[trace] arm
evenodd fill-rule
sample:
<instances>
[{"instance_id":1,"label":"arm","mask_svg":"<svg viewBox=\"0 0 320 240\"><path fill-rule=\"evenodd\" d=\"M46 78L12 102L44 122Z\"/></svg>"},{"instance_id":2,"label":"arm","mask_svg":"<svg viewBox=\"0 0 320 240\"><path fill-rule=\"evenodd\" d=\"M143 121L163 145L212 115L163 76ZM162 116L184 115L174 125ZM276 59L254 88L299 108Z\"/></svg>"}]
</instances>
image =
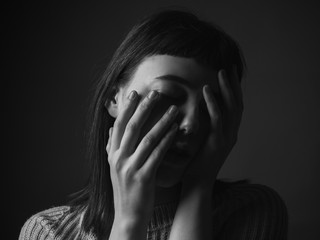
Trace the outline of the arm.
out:
<instances>
[{"instance_id":1,"label":"arm","mask_svg":"<svg viewBox=\"0 0 320 240\"><path fill-rule=\"evenodd\" d=\"M211 125L210 133L203 147L190 166L184 177L182 184L182 191L179 203L170 235L170 240L213 240L212 207L212 191L216 177L220 169L236 142L243 109L241 89L239 81L236 75L236 68L229 82L224 70L219 71L218 76L219 83L223 100L223 111L222 113L211 90L206 85L203 89L203 93L210 119Z\"/></svg>"},{"instance_id":2,"label":"arm","mask_svg":"<svg viewBox=\"0 0 320 240\"><path fill-rule=\"evenodd\" d=\"M170 235L170 239L186 239L184 240L193 239L213 239L212 226L213 226L212 219L212 195L211 188L207 186L197 186L192 182L189 184L184 186L181 193L181 199L178 206L175 216L174 221Z\"/></svg>"},{"instance_id":3,"label":"arm","mask_svg":"<svg viewBox=\"0 0 320 240\"><path fill-rule=\"evenodd\" d=\"M221 240L240 240L255 239L264 240L268 239L279 240L283 240L287 239L288 217L287 209L285 203L277 192L271 188L260 184L248 184L247 186L243 186L239 189L234 191L239 191L236 198L239 206L231 215L225 223L220 231L219 238ZM224 211L228 211L225 208Z\"/></svg>"}]
</instances>

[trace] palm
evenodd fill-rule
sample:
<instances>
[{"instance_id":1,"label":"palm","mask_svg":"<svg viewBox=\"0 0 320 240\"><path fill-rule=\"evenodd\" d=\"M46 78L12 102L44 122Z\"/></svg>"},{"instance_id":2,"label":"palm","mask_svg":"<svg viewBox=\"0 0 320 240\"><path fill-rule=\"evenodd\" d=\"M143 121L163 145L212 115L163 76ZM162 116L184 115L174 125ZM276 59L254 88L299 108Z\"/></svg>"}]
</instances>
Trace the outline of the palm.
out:
<instances>
[{"instance_id":1,"label":"palm","mask_svg":"<svg viewBox=\"0 0 320 240\"><path fill-rule=\"evenodd\" d=\"M227 78L225 73L222 69L218 74L218 78L223 99L223 116L220 110L216 100L208 86L203 87L203 93L207 106L210 117L210 132L202 148L198 152L195 158L196 160L191 163L186 174L186 178L190 178L207 181L214 181L219 171L227 157L231 151L237 140L238 130L240 125L243 108L241 88L239 81L236 75L236 71L235 69L230 80Z\"/></svg>"}]
</instances>

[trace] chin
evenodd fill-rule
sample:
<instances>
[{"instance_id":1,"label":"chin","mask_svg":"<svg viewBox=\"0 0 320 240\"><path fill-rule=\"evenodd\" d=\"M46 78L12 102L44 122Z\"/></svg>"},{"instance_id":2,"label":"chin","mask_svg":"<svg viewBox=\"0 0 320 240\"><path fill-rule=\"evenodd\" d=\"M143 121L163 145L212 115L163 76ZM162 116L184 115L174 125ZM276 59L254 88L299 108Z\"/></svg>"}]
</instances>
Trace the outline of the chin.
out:
<instances>
[{"instance_id":1,"label":"chin","mask_svg":"<svg viewBox=\"0 0 320 240\"><path fill-rule=\"evenodd\" d=\"M175 186L181 182L181 179L168 179L168 178L166 179L158 178L156 182L156 186L158 187L165 188L170 188Z\"/></svg>"},{"instance_id":2,"label":"chin","mask_svg":"<svg viewBox=\"0 0 320 240\"><path fill-rule=\"evenodd\" d=\"M175 165L170 163L170 157L169 159L167 158L166 160L162 162L158 169L157 174L156 183L158 187L169 188L174 186L180 183L184 174L187 164L185 164L189 161L187 161L186 160L184 164Z\"/></svg>"}]
</instances>

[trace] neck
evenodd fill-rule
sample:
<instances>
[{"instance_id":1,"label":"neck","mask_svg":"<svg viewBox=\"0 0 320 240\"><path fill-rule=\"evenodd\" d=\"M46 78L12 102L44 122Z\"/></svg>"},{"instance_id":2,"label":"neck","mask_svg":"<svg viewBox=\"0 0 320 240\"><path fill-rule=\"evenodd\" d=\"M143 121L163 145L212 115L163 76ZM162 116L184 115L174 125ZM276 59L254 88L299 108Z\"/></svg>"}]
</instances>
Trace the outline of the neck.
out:
<instances>
[{"instance_id":1,"label":"neck","mask_svg":"<svg viewBox=\"0 0 320 240\"><path fill-rule=\"evenodd\" d=\"M155 206L165 204L171 202L178 202L178 201L180 197L181 188L181 184L177 184L175 185L167 188L163 187L156 187L155 202Z\"/></svg>"}]
</instances>

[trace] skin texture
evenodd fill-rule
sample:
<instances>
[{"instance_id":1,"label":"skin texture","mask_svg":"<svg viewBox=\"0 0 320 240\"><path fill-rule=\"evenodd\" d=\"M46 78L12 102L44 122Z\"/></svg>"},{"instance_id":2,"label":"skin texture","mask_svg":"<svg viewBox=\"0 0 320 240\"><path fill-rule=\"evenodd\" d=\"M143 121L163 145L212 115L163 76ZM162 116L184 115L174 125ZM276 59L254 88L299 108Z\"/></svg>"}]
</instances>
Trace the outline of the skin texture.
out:
<instances>
[{"instance_id":1,"label":"skin texture","mask_svg":"<svg viewBox=\"0 0 320 240\"><path fill-rule=\"evenodd\" d=\"M223 100L220 109L214 96L207 86L204 87L203 91L210 117L210 133L204 145L200 150L196 157L200 162L191 164L190 169L183 180L182 189L179 203L171 230L169 240L178 240L213 239L212 208L212 193L215 179L222 165L235 144L237 140L237 135L241 120L243 109L242 94L240 84L236 74L235 67L232 76L228 79L225 71L219 71L218 78Z\"/></svg>"},{"instance_id":2,"label":"skin texture","mask_svg":"<svg viewBox=\"0 0 320 240\"><path fill-rule=\"evenodd\" d=\"M161 55L156 55L145 59L138 67L132 78L125 86L121 87L108 107L109 114L116 119L114 126L109 130L109 140L106 148L111 171L111 178L114 190L115 214L115 221L111 232L110 239L145 239L147 223L151 217L155 203L164 202L179 197L179 203L171 233L170 239L212 239L210 222L211 194L216 176L235 143L243 109L241 89L235 73L228 81L224 71L216 71L199 64L192 59ZM172 75L180 77L184 81L178 81L172 78L162 76ZM177 192L176 187L179 182L182 186L181 191Z\"/></svg>"},{"instance_id":3,"label":"skin texture","mask_svg":"<svg viewBox=\"0 0 320 240\"><path fill-rule=\"evenodd\" d=\"M206 136L207 131L209 124L209 118L202 93L202 87L206 84L210 84L217 94L219 90L217 80L217 72L211 69L203 67L191 59L181 58L169 56L157 56L149 57L140 64L130 82L123 88L121 88L117 96L117 104L113 106L113 116L117 116L124 108L126 97L133 90L137 91L142 101L150 91L154 90L161 94L158 101L146 122L142 127L141 135L139 141L161 117L168 108L172 105L176 105L179 110L179 115L175 121L179 124L179 130L173 143L183 145L188 149L188 158L185 158L182 164L178 166L169 163L170 154L166 156L159 169L157 179L158 186L166 187L170 187L178 183L181 179L187 165L193 157ZM155 78L168 74L178 76L186 80L185 84L172 81L168 80L157 79ZM186 128L189 133L185 133ZM192 84L191 86L186 84Z\"/></svg>"}]
</instances>

